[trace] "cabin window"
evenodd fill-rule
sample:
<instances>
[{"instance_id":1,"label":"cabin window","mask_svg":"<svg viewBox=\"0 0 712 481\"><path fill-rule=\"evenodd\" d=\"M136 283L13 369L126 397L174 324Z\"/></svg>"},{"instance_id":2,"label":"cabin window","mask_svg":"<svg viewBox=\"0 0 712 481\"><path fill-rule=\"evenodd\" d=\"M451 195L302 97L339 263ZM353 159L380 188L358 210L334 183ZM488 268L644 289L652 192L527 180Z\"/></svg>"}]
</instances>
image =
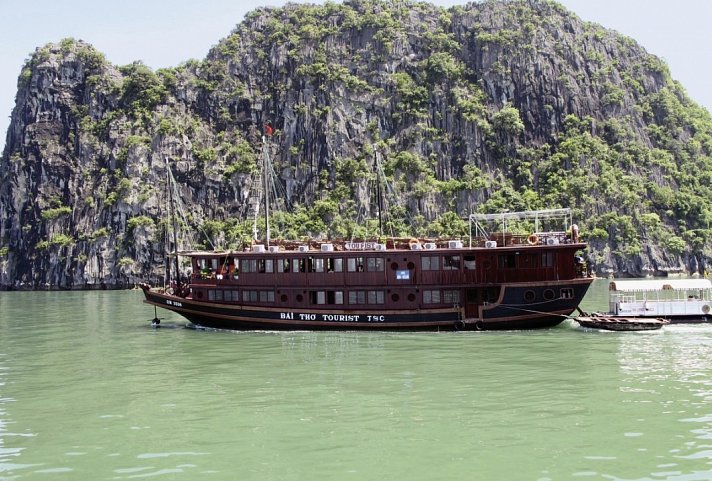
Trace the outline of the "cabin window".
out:
<instances>
[{"instance_id":1,"label":"cabin window","mask_svg":"<svg viewBox=\"0 0 712 481\"><path fill-rule=\"evenodd\" d=\"M563 299L573 299L574 296L574 292L572 288L562 288L560 292L560 297Z\"/></svg>"},{"instance_id":2,"label":"cabin window","mask_svg":"<svg viewBox=\"0 0 712 481\"><path fill-rule=\"evenodd\" d=\"M257 272L257 260L255 259L243 259L241 265L242 265L242 269L241 269L243 273L252 273Z\"/></svg>"},{"instance_id":3,"label":"cabin window","mask_svg":"<svg viewBox=\"0 0 712 481\"><path fill-rule=\"evenodd\" d=\"M258 272L263 273L273 273L274 271L274 263L273 259L259 259L258 262Z\"/></svg>"},{"instance_id":4,"label":"cabin window","mask_svg":"<svg viewBox=\"0 0 712 481\"><path fill-rule=\"evenodd\" d=\"M356 257L352 258L347 258L347 268L348 272L363 272L364 266L364 261L363 257Z\"/></svg>"},{"instance_id":5,"label":"cabin window","mask_svg":"<svg viewBox=\"0 0 712 481\"><path fill-rule=\"evenodd\" d=\"M554 257L553 252L543 252L541 260L542 260L541 265L543 267L553 267L554 265Z\"/></svg>"},{"instance_id":6,"label":"cabin window","mask_svg":"<svg viewBox=\"0 0 712 481\"><path fill-rule=\"evenodd\" d=\"M439 270L439 256L423 256L421 259L421 266L423 271Z\"/></svg>"},{"instance_id":7,"label":"cabin window","mask_svg":"<svg viewBox=\"0 0 712 481\"><path fill-rule=\"evenodd\" d=\"M215 290L208 290L208 300L210 301L214 301L215 299Z\"/></svg>"},{"instance_id":8,"label":"cabin window","mask_svg":"<svg viewBox=\"0 0 712 481\"><path fill-rule=\"evenodd\" d=\"M257 302L258 298L258 294L257 291L253 290L246 290L242 292L243 300L245 302Z\"/></svg>"},{"instance_id":9,"label":"cabin window","mask_svg":"<svg viewBox=\"0 0 712 481\"><path fill-rule=\"evenodd\" d=\"M228 273L228 266L227 259L222 257L219 261L219 266L217 270L218 275L223 275Z\"/></svg>"},{"instance_id":10,"label":"cabin window","mask_svg":"<svg viewBox=\"0 0 712 481\"><path fill-rule=\"evenodd\" d=\"M278 259L276 262L276 268L277 272L282 273L291 271L290 270L290 260L288 259Z\"/></svg>"},{"instance_id":11,"label":"cabin window","mask_svg":"<svg viewBox=\"0 0 712 481\"><path fill-rule=\"evenodd\" d=\"M274 291L259 291L259 301L262 302L274 302Z\"/></svg>"},{"instance_id":12,"label":"cabin window","mask_svg":"<svg viewBox=\"0 0 712 481\"><path fill-rule=\"evenodd\" d=\"M329 258L325 261L327 261L327 271L330 272L343 272L343 259L341 258Z\"/></svg>"},{"instance_id":13,"label":"cabin window","mask_svg":"<svg viewBox=\"0 0 712 481\"><path fill-rule=\"evenodd\" d=\"M326 303L326 295L325 291L315 291L310 293L311 295L311 299L310 299L312 304L317 304L322 305Z\"/></svg>"},{"instance_id":14,"label":"cabin window","mask_svg":"<svg viewBox=\"0 0 712 481\"><path fill-rule=\"evenodd\" d=\"M520 267L523 268L536 268L537 266L537 256L533 254L524 254L520 255Z\"/></svg>"},{"instance_id":15,"label":"cabin window","mask_svg":"<svg viewBox=\"0 0 712 481\"><path fill-rule=\"evenodd\" d=\"M342 305L344 301L343 291L315 291L311 293L311 301L313 304L317 304L321 305L325 304L332 305Z\"/></svg>"},{"instance_id":16,"label":"cabin window","mask_svg":"<svg viewBox=\"0 0 712 481\"><path fill-rule=\"evenodd\" d=\"M199 269L200 269L199 276L203 279L214 277L215 270L212 266L212 262L208 259L201 259L198 261Z\"/></svg>"},{"instance_id":17,"label":"cabin window","mask_svg":"<svg viewBox=\"0 0 712 481\"><path fill-rule=\"evenodd\" d=\"M312 267L314 272L321 273L325 272L325 259L321 258L317 258L312 260Z\"/></svg>"},{"instance_id":18,"label":"cabin window","mask_svg":"<svg viewBox=\"0 0 712 481\"><path fill-rule=\"evenodd\" d=\"M516 267L516 258L515 254L511 253L509 254L504 254L499 256L499 264L500 268L511 269Z\"/></svg>"},{"instance_id":19,"label":"cabin window","mask_svg":"<svg viewBox=\"0 0 712 481\"><path fill-rule=\"evenodd\" d=\"M426 304L439 304L441 301L440 290L423 290L423 302Z\"/></svg>"},{"instance_id":20,"label":"cabin window","mask_svg":"<svg viewBox=\"0 0 712 481\"><path fill-rule=\"evenodd\" d=\"M466 270L475 270L476 268L476 258L473 256L465 256L464 259L464 266Z\"/></svg>"},{"instance_id":21,"label":"cabin window","mask_svg":"<svg viewBox=\"0 0 712 481\"><path fill-rule=\"evenodd\" d=\"M349 300L349 304L365 304L366 302L366 295L365 291L349 291L348 296Z\"/></svg>"},{"instance_id":22,"label":"cabin window","mask_svg":"<svg viewBox=\"0 0 712 481\"><path fill-rule=\"evenodd\" d=\"M300 259L293 259L292 262L292 272L296 273L300 272Z\"/></svg>"},{"instance_id":23,"label":"cabin window","mask_svg":"<svg viewBox=\"0 0 712 481\"><path fill-rule=\"evenodd\" d=\"M460 258L459 254L454 256L443 256L443 270L460 270Z\"/></svg>"},{"instance_id":24,"label":"cabin window","mask_svg":"<svg viewBox=\"0 0 712 481\"><path fill-rule=\"evenodd\" d=\"M456 290L444 290L442 293L442 297L443 303L448 304L460 304L460 291Z\"/></svg>"},{"instance_id":25,"label":"cabin window","mask_svg":"<svg viewBox=\"0 0 712 481\"><path fill-rule=\"evenodd\" d=\"M383 258L377 257L371 257L366 259L367 263L367 272L380 272L384 271L384 262Z\"/></svg>"},{"instance_id":26,"label":"cabin window","mask_svg":"<svg viewBox=\"0 0 712 481\"><path fill-rule=\"evenodd\" d=\"M384 304L385 300L385 298L384 291L368 291L368 304Z\"/></svg>"}]
</instances>

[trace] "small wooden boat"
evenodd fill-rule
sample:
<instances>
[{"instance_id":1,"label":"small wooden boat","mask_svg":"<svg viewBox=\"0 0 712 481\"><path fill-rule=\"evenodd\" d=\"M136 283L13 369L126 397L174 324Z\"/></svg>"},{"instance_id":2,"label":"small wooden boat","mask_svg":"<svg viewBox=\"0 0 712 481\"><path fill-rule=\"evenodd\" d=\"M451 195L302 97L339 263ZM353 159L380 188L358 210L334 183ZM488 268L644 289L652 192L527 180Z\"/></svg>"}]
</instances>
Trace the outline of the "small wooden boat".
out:
<instances>
[{"instance_id":1,"label":"small wooden boat","mask_svg":"<svg viewBox=\"0 0 712 481\"><path fill-rule=\"evenodd\" d=\"M669 323L669 321L659 318L619 317L621 316L607 316L603 315L599 316L587 316L575 317L574 320L579 323L582 327L607 330L616 331L631 331L654 330L660 329L664 325Z\"/></svg>"}]
</instances>

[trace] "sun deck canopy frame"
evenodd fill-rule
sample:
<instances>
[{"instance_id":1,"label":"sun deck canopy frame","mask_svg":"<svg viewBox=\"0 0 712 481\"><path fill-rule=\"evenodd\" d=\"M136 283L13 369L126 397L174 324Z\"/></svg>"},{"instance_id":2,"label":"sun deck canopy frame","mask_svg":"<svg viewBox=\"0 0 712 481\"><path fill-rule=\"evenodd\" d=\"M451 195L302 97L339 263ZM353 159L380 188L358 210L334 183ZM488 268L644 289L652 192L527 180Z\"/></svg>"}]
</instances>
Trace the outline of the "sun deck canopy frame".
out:
<instances>
[{"instance_id":1,"label":"sun deck canopy frame","mask_svg":"<svg viewBox=\"0 0 712 481\"><path fill-rule=\"evenodd\" d=\"M470 229L470 243L472 243L473 227L474 226L475 237L482 237L489 238L490 236L483 224L495 222L501 223L501 232L509 232L509 224L513 221L534 221L535 228L535 232L540 232L541 228L540 221L549 220L557 220L561 222L564 231L566 231L573 225L572 218L572 212L570 208L563 208L561 209L552 209L512 212L505 212L493 214L484 214L474 213L469 215Z\"/></svg>"}]
</instances>

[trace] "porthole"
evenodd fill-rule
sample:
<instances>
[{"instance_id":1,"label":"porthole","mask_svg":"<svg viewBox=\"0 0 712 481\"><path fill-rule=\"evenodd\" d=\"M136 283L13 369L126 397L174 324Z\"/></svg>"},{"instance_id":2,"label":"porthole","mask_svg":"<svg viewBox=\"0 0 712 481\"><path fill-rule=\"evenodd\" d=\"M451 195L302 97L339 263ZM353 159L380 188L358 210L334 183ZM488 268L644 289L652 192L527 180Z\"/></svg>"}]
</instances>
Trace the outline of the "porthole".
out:
<instances>
[{"instance_id":1,"label":"porthole","mask_svg":"<svg viewBox=\"0 0 712 481\"><path fill-rule=\"evenodd\" d=\"M392 270L397 270L398 268L398 263L396 262L392 262L391 265L390 264Z\"/></svg>"},{"instance_id":2,"label":"porthole","mask_svg":"<svg viewBox=\"0 0 712 481\"><path fill-rule=\"evenodd\" d=\"M547 289L543 292L543 296L545 300L553 300L555 296L555 292L551 289Z\"/></svg>"},{"instance_id":3,"label":"porthole","mask_svg":"<svg viewBox=\"0 0 712 481\"><path fill-rule=\"evenodd\" d=\"M414 270L415 268L415 264L412 262L408 262L407 266L408 270Z\"/></svg>"},{"instance_id":4,"label":"porthole","mask_svg":"<svg viewBox=\"0 0 712 481\"><path fill-rule=\"evenodd\" d=\"M202 299L203 297L203 293L202 291L198 291L196 292L196 296L198 299Z\"/></svg>"},{"instance_id":5,"label":"porthole","mask_svg":"<svg viewBox=\"0 0 712 481\"><path fill-rule=\"evenodd\" d=\"M527 302L531 303L535 301L536 297L536 295L534 291L532 290L527 290L524 294L524 300Z\"/></svg>"},{"instance_id":6,"label":"porthole","mask_svg":"<svg viewBox=\"0 0 712 481\"><path fill-rule=\"evenodd\" d=\"M393 302L398 302L399 300L399 295L394 293L395 294L392 294L391 298Z\"/></svg>"},{"instance_id":7,"label":"porthole","mask_svg":"<svg viewBox=\"0 0 712 481\"><path fill-rule=\"evenodd\" d=\"M297 302L302 302L303 300L303 296L301 294L297 294L296 298Z\"/></svg>"},{"instance_id":8,"label":"porthole","mask_svg":"<svg viewBox=\"0 0 712 481\"><path fill-rule=\"evenodd\" d=\"M409 296L407 297L410 302L414 302L416 298L415 294L411 293L407 295Z\"/></svg>"},{"instance_id":9,"label":"porthole","mask_svg":"<svg viewBox=\"0 0 712 481\"><path fill-rule=\"evenodd\" d=\"M287 295L283 294L280 297L281 302L287 302Z\"/></svg>"}]
</instances>

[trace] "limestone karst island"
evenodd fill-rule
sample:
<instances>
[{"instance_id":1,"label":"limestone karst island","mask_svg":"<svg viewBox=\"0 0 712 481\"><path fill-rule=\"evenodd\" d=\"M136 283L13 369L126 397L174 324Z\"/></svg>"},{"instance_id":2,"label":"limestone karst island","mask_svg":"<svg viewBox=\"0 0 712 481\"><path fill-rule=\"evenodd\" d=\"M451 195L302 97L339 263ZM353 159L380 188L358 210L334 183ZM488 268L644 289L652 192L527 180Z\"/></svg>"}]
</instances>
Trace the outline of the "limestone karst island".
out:
<instances>
[{"instance_id":1,"label":"limestone karst island","mask_svg":"<svg viewBox=\"0 0 712 481\"><path fill-rule=\"evenodd\" d=\"M302 5L255 9L202 58L156 72L139 62L118 67L86 41L67 38L36 48L19 73L16 100L0 165L0 284L6 288L61 288L126 287L148 279L160 284L173 241L171 218L179 218L180 231L192 234L189 248L240 249L266 230L259 200L266 189L272 197L271 236L284 239L467 238L469 214L571 207L584 243L587 267L599 275L630 276L704 273L712 261L712 116L690 99L661 59L645 51L635 40L581 19L552 0L497 0L446 8L404 0L349 0L320 6ZM265 187L260 174L264 129L270 129L270 158L276 177ZM176 217L167 206L171 181L177 186Z\"/></svg>"}]
</instances>

